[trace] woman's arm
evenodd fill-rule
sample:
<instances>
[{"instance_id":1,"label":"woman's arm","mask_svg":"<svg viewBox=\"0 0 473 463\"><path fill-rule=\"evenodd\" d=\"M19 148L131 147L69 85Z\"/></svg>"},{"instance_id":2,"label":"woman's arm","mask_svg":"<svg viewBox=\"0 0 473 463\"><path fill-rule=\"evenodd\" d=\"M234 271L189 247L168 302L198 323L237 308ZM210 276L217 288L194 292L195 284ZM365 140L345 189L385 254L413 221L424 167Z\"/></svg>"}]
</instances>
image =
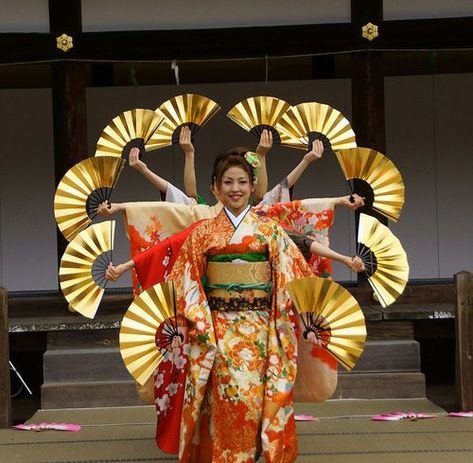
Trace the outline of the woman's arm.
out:
<instances>
[{"instance_id":1,"label":"woman's arm","mask_svg":"<svg viewBox=\"0 0 473 463\"><path fill-rule=\"evenodd\" d=\"M186 195L197 200L197 191L194 158L195 150L191 140L191 129L187 126L182 126L179 137L179 144L184 154L184 176L183 180L184 184L184 190Z\"/></svg>"},{"instance_id":2,"label":"woman's arm","mask_svg":"<svg viewBox=\"0 0 473 463\"><path fill-rule=\"evenodd\" d=\"M130 260L126 262L115 266L111 263L109 265L106 270L105 275L106 279L108 280L115 281L121 277L125 272L130 270L134 268L135 265L133 260Z\"/></svg>"},{"instance_id":3,"label":"woman's arm","mask_svg":"<svg viewBox=\"0 0 473 463\"><path fill-rule=\"evenodd\" d=\"M314 240L310 246L310 252L312 253L332 260L344 264L354 272L360 272L365 270L365 266L360 257L356 256L355 257L351 257L340 254L326 246Z\"/></svg>"},{"instance_id":4,"label":"woman's arm","mask_svg":"<svg viewBox=\"0 0 473 463\"><path fill-rule=\"evenodd\" d=\"M355 193L351 194L353 195L348 195L340 197L336 199L335 204L337 206L341 205L349 208L355 210L363 206L364 206L364 198Z\"/></svg>"},{"instance_id":5,"label":"woman's arm","mask_svg":"<svg viewBox=\"0 0 473 463\"><path fill-rule=\"evenodd\" d=\"M297 181L305 170L312 162L317 160L321 158L324 150L323 144L321 140L314 140L312 144L312 150L307 153L300 162L290 173L287 177L289 188L292 188Z\"/></svg>"},{"instance_id":6,"label":"woman's arm","mask_svg":"<svg viewBox=\"0 0 473 463\"><path fill-rule=\"evenodd\" d=\"M258 171L257 181L255 186L254 201L257 205L263 198L267 191L268 187L268 181L266 163L266 155L272 147L273 143L273 138L271 130L264 130L261 134L259 143L256 149L256 153L260 164Z\"/></svg>"},{"instance_id":7,"label":"woman's arm","mask_svg":"<svg viewBox=\"0 0 473 463\"><path fill-rule=\"evenodd\" d=\"M168 185L167 181L150 170L144 162L139 159L139 148L132 148L129 155L129 165L133 168L139 172L148 180L158 189L163 193L166 193Z\"/></svg>"}]
</instances>

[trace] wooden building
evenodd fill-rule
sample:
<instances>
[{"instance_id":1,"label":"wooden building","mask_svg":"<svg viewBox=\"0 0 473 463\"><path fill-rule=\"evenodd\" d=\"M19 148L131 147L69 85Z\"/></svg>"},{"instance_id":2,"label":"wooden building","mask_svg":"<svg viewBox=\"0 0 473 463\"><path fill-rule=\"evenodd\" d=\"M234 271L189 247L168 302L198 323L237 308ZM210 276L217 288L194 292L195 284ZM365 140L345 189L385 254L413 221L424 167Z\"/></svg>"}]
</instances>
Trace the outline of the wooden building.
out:
<instances>
[{"instance_id":1,"label":"wooden building","mask_svg":"<svg viewBox=\"0 0 473 463\"><path fill-rule=\"evenodd\" d=\"M57 263L65 244L57 234L52 205L56 183L73 164L94 154L95 144L103 128L120 112L140 107L153 109L172 95L189 92L207 95L222 105L222 112L200 133L196 142L198 188L202 193L208 191L209 171L214 155L229 146L256 142L223 115L246 96L271 94L294 104L304 101L320 101L339 109L352 123L359 145L374 148L388 155L400 169L406 185L406 204L400 221L392 228L408 252L412 282L402 302L420 305L383 312L374 307L367 291L354 289L371 321L373 339L402 340L384 358L399 354L408 362L392 367L391 373L403 374L407 390L414 381L416 395L421 379L418 341L433 327L413 320L447 317L439 323L438 337L451 337L453 310L452 276L458 271L473 268L473 226L471 177L473 170L473 116L473 5L471 1L427 0L412 2L381 0L217 1L155 1L27 0L11 2L0 0L0 285L9 291L10 316L17 331L30 333L29 344L34 345L34 332L65 331L63 335L50 335L50 352L61 337L61 349L68 349L69 331L96 329L85 323L60 320L65 305L58 294ZM335 159L326 157L306 173L296 188L296 197L325 197L346 194L346 185ZM166 148L149 155L149 165L177 185L182 184L182 156L177 148ZM354 215L340 209L332 233L332 247L348 254L354 254ZM115 194L114 200L151 200L158 195L133 172L126 171ZM301 154L276 146L268 158L270 183L277 183L298 160ZM119 311L129 294L129 280L114 285L119 294L109 298ZM129 255L122 225L117 234L116 260L124 260ZM110 347L116 331L99 332L94 342ZM335 267L335 279L353 283L355 278L342 268ZM66 50L57 47L61 34L71 37L73 47ZM370 23L377 26L377 36L363 37L363 27ZM14 335L12 350L19 351L26 338ZM365 376L360 390L381 380ZM103 324L102 328L116 330L116 317L112 318ZM373 358L372 370L380 371L383 360ZM38 350L45 348L46 335L38 335ZM20 312L37 321L21 322ZM44 371L56 378L53 367Z\"/></svg>"}]
</instances>

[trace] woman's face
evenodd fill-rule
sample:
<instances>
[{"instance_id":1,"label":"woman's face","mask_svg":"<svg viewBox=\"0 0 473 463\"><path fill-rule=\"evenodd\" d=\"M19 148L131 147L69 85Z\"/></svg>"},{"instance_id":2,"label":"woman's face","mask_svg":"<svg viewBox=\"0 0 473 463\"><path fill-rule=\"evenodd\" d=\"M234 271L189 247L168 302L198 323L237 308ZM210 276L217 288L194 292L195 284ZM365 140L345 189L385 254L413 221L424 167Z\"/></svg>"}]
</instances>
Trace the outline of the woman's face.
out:
<instances>
[{"instance_id":1,"label":"woman's face","mask_svg":"<svg viewBox=\"0 0 473 463\"><path fill-rule=\"evenodd\" d=\"M251 193L255 190L248 176L247 172L240 167L236 166L230 167L224 172L220 182L217 186L216 190L218 199L235 215L239 215L244 210L248 204Z\"/></svg>"}]
</instances>

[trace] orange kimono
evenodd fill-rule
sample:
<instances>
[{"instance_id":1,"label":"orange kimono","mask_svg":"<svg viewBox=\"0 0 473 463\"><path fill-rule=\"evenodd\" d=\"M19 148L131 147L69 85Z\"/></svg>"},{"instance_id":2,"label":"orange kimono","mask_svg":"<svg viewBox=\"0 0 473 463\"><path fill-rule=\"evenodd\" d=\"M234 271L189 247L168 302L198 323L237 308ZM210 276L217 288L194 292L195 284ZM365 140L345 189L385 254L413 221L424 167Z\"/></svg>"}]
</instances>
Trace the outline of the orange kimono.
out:
<instances>
[{"instance_id":1,"label":"orange kimono","mask_svg":"<svg viewBox=\"0 0 473 463\"><path fill-rule=\"evenodd\" d=\"M188 325L186 352L188 361L187 374L181 418L179 452L180 462L219 463L252 463L263 453L267 463L293 463L297 456L297 443L293 404L293 389L297 367L297 321L285 286L288 281L312 274L302 255L280 226L270 219L258 216L250 209L236 229L223 210L213 219L203 221L186 240L174 265L170 278L175 282L178 312L186 318ZM249 254L264 255L269 263L271 284L266 308L253 303L252 290L240 290L250 297L234 308L215 310L207 293L205 279L208 263L219 256L237 256L236 265Z\"/></svg>"}]
</instances>

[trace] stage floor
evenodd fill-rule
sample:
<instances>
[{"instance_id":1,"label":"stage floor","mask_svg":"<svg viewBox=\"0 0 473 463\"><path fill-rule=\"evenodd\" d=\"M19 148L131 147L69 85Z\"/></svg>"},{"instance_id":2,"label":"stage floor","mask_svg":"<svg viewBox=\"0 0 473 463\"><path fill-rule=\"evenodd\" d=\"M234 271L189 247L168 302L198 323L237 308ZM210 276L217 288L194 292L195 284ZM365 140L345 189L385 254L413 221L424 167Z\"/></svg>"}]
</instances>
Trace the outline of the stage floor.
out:
<instances>
[{"instance_id":1,"label":"stage floor","mask_svg":"<svg viewBox=\"0 0 473 463\"><path fill-rule=\"evenodd\" d=\"M318 416L319 422L298 422L299 450L298 463L359 463L372 462L395 463L467 463L473 461L473 418L448 418L445 411L426 399L392 400L333 400L320 405L300 403L296 404L296 413ZM53 422L65 422L81 424L83 429L77 433L53 431L35 432L8 430L0 430L0 462L5 463L95 463L176 461L176 457L159 452L154 443L155 417L153 406L116 408L39 410L28 423ZM400 410L432 413L437 417L433 419L412 421L406 420L395 422L375 422L370 419L372 415Z\"/></svg>"}]
</instances>

